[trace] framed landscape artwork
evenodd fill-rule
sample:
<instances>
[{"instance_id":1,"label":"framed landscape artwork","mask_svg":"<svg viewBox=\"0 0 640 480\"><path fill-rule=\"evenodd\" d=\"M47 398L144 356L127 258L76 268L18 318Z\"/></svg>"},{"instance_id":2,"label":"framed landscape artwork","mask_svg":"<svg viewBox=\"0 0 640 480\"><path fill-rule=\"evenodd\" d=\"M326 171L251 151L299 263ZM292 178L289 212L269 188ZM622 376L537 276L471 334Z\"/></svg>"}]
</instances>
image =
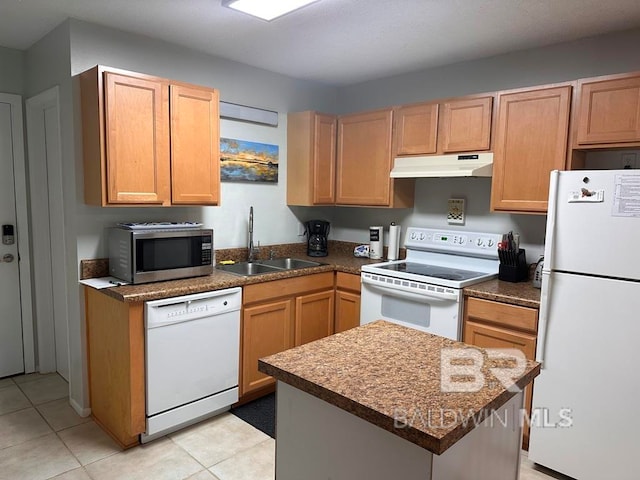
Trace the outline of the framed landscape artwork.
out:
<instances>
[{"instance_id":1,"label":"framed landscape artwork","mask_svg":"<svg viewBox=\"0 0 640 480\"><path fill-rule=\"evenodd\" d=\"M266 144L234 139L220 138L221 181L246 182L261 182L278 183L278 169L279 147L275 145Z\"/></svg>"}]
</instances>

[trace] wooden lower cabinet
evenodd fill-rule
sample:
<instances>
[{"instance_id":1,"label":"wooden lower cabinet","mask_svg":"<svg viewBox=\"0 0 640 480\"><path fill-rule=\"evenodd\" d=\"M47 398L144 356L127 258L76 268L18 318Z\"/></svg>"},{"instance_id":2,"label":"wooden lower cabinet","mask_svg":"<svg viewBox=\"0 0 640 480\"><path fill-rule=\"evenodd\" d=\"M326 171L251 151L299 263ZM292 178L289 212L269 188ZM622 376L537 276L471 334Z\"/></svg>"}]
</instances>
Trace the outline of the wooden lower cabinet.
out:
<instances>
[{"instance_id":1,"label":"wooden lower cabinet","mask_svg":"<svg viewBox=\"0 0 640 480\"><path fill-rule=\"evenodd\" d=\"M295 324L294 328L295 336L295 346L302 345L323 338L332 334L334 330L334 320L333 316L334 304L334 290L331 290L297 297L295 307Z\"/></svg>"},{"instance_id":2,"label":"wooden lower cabinet","mask_svg":"<svg viewBox=\"0 0 640 480\"><path fill-rule=\"evenodd\" d=\"M258 371L258 359L332 334L334 329L334 272L316 274L244 286L243 292L243 306L241 332L241 365L240 396L243 397L275 384L275 379Z\"/></svg>"},{"instance_id":3,"label":"wooden lower cabinet","mask_svg":"<svg viewBox=\"0 0 640 480\"><path fill-rule=\"evenodd\" d=\"M243 346L242 359L243 370L242 375L242 394L264 387L273 383L272 378L261 373L257 369L258 359L290 348L294 346L293 327L294 299L290 298L284 300L276 301L245 308L243 312L242 341Z\"/></svg>"},{"instance_id":4,"label":"wooden lower cabinet","mask_svg":"<svg viewBox=\"0 0 640 480\"><path fill-rule=\"evenodd\" d=\"M512 305L475 298L465 297L463 342L483 348L517 349L523 352L527 359L535 359L537 334L537 326L538 310L533 308ZM533 383L525 388L525 407L527 415L531 414ZM525 418L523 429L523 448L528 450L529 438L529 428Z\"/></svg>"},{"instance_id":5,"label":"wooden lower cabinet","mask_svg":"<svg viewBox=\"0 0 640 480\"><path fill-rule=\"evenodd\" d=\"M137 445L139 434L145 431L145 387L144 310L142 302L130 303L121 302L93 288L85 287L85 298L90 402L93 419L122 447L125 448Z\"/></svg>"},{"instance_id":6,"label":"wooden lower cabinet","mask_svg":"<svg viewBox=\"0 0 640 480\"><path fill-rule=\"evenodd\" d=\"M338 272L336 276L335 309L335 333L337 333L359 326L360 322L360 275Z\"/></svg>"}]
</instances>

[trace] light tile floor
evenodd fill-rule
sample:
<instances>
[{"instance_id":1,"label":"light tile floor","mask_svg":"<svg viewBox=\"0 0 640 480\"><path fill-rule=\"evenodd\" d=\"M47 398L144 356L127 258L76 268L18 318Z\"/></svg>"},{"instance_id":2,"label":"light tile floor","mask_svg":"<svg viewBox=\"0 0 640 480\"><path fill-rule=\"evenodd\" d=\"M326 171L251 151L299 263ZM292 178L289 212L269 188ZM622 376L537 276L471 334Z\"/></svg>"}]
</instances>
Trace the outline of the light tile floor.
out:
<instances>
[{"instance_id":1,"label":"light tile floor","mask_svg":"<svg viewBox=\"0 0 640 480\"><path fill-rule=\"evenodd\" d=\"M56 374L43 375L33 374L0 380L0 480L148 480L181 479L203 480L274 480L275 440L231 414L224 414L144 445L123 451L89 418L80 418L68 404L68 384ZM523 455L520 480L545 480L562 477L536 467Z\"/></svg>"}]
</instances>

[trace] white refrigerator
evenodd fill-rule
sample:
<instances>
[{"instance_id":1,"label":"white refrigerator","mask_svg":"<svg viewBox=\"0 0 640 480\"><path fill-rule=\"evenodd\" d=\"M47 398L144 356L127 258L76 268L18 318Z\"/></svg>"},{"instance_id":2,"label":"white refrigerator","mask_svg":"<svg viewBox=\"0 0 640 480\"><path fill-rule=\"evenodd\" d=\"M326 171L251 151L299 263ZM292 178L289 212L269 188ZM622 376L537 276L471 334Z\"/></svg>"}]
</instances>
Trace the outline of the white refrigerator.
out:
<instances>
[{"instance_id":1,"label":"white refrigerator","mask_svg":"<svg viewBox=\"0 0 640 480\"><path fill-rule=\"evenodd\" d=\"M553 171L551 176L537 350L537 360L542 362L543 368L534 385L529 457L534 462L580 480L639 479L638 465L640 418L640 170L599 170L595 171Z\"/></svg>"}]
</instances>

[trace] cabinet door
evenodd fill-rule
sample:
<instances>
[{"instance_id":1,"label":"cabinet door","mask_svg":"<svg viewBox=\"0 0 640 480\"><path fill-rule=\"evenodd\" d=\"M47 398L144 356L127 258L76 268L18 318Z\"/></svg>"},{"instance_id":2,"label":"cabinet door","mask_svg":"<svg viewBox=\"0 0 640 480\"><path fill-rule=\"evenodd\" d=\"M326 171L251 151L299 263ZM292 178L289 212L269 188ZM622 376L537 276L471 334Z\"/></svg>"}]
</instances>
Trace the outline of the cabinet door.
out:
<instances>
[{"instance_id":1,"label":"cabinet door","mask_svg":"<svg viewBox=\"0 0 640 480\"><path fill-rule=\"evenodd\" d=\"M106 187L108 204L169 204L169 126L168 85L158 80L138 78L104 72L106 163Z\"/></svg>"},{"instance_id":2,"label":"cabinet door","mask_svg":"<svg viewBox=\"0 0 640 480\"><path fill-rule=\"evenodd\" d=\"M436 103L427 103L429 104L410 105L398 107L394 113L394 117L396 136L396 155L431 154L436 153L439 105Z\"/></svg>"},{"instance_id":3,"label":"cabinet door","mask_svg":"<svg viewBox=\"0 0 640 480\"><path fill-rule=\"evenodd\" d=\"M579 83L579 110L577 126L577 144L584 144L638 142L640 138L640 75L627 78L593 81L584 80Z\"/></svg>"},{"instance_id":4,"label":"cabinet door","mask_svg":"<svg viewBox=\"0 0 640 480\"><path fill-rule=\"evenodd\" d=\"M536 347L536 335L517 332L489 325L480 324L470 321L465 321L463 342L483 348L505 348L521 350L525 355L527 359L534 359ZM524 405L528 415L531 415L532 399L532 383L525 388L525 401ZM529 439L529 427L525 420L523 427L523 448L528 449Z\"/></svg>"},{"instance_id":5,"label":"cabinet door","mask_svg":"<svg viewBox=\"0 0 640 480\"><path fill-rule=\"evenodd\" d=\"M335 203L335 186L337 117L312 111L290 113L287 117L287 204L308 206Z\"/></svg>"},{"instance_id":6,"label":"cabinet door","mask_svg":"<svg viewBox=\"0 0 640 480\"><path fill-rule=\"evenodd\" d=\"M172 204L185 205L217 205L219 201L220 182L219 145L219 96L217 91L213 89L171 85L171 198Z\"/></svg>"},{"instance_id":7,"label":"cabinet door","mask_svg":"<svg viewBox=\"0 0 640 480\"><path fill-rule=\"evenodd\" d=\"M336 204L355 205L388 206L390 202L391 181L390 176L391 160L392 110L387 109L370 112L343 116L338 119L337 185Z\"/></svg>"},{"instance_id":8,"label":"cabinet door","mask_svg":"<svg viewBox=\"0 0 640 480\"><path fill-rule=\"evenodd\" d=\"M313 153L312 159L313 163L313 204L331 204L335 202L335 181L336 159L336 121L335 117L329 115L315 114L314 122Z\"/></svg>"},{"instance_id":9,"label":"cabinet door","mask_svg":"<svg viewBox=\"0 0 640 480\"><path fill-rule=\"evenodd\" d=\"M242 374L241 395L266 386L276 382L273 378L258 371L258 359L293 347L293 298L280 301L262 304L244 308L243 314L242 337Z\"/></svg>"},{"instance_id":10,"label":"cabinet door","mask_svg":"<svg viewBox=\"0 0 640 480\"><path fill-rule=\"evenodd\" d=\"M550 171L556 169L563 170L566 163L571 86L555 87L499 95L498 115L493 170L491 204L492 210L539 213L546 213L547 209Z\"/></svg>"},{"instance_id":11,"label":"cabinet door","mask_svg":"<svg viewBox=\"0 0 640 480\"><path fill-rule=\"evenodd\" d=\"M334 291L333 290L300 296L296 298L295 322L295 345L298 346L333 334L334 312Z\"/></svg>"},{"instance_id":12,"label":"cabinet door","mask_svg":"<svg viewBox=\"0 0 640 480\"><path fill-rule=\"evenodd\" d=\"M442 121L439 136L442 140L442 153L490 150L490 145L493 97L485 97L474 99L453 101L442 104Z\"/></svg>"},{"instance_id":13,"label":"cabinet door","mask_svg":"<svg viewBox=\"0 0 640 480\"><path fill-rule=\"evenodd\" d=\"M335 333L337 333L359 326L360 322L360 294L340 290L336 290Z\"/></svg>"}]
</instances>

